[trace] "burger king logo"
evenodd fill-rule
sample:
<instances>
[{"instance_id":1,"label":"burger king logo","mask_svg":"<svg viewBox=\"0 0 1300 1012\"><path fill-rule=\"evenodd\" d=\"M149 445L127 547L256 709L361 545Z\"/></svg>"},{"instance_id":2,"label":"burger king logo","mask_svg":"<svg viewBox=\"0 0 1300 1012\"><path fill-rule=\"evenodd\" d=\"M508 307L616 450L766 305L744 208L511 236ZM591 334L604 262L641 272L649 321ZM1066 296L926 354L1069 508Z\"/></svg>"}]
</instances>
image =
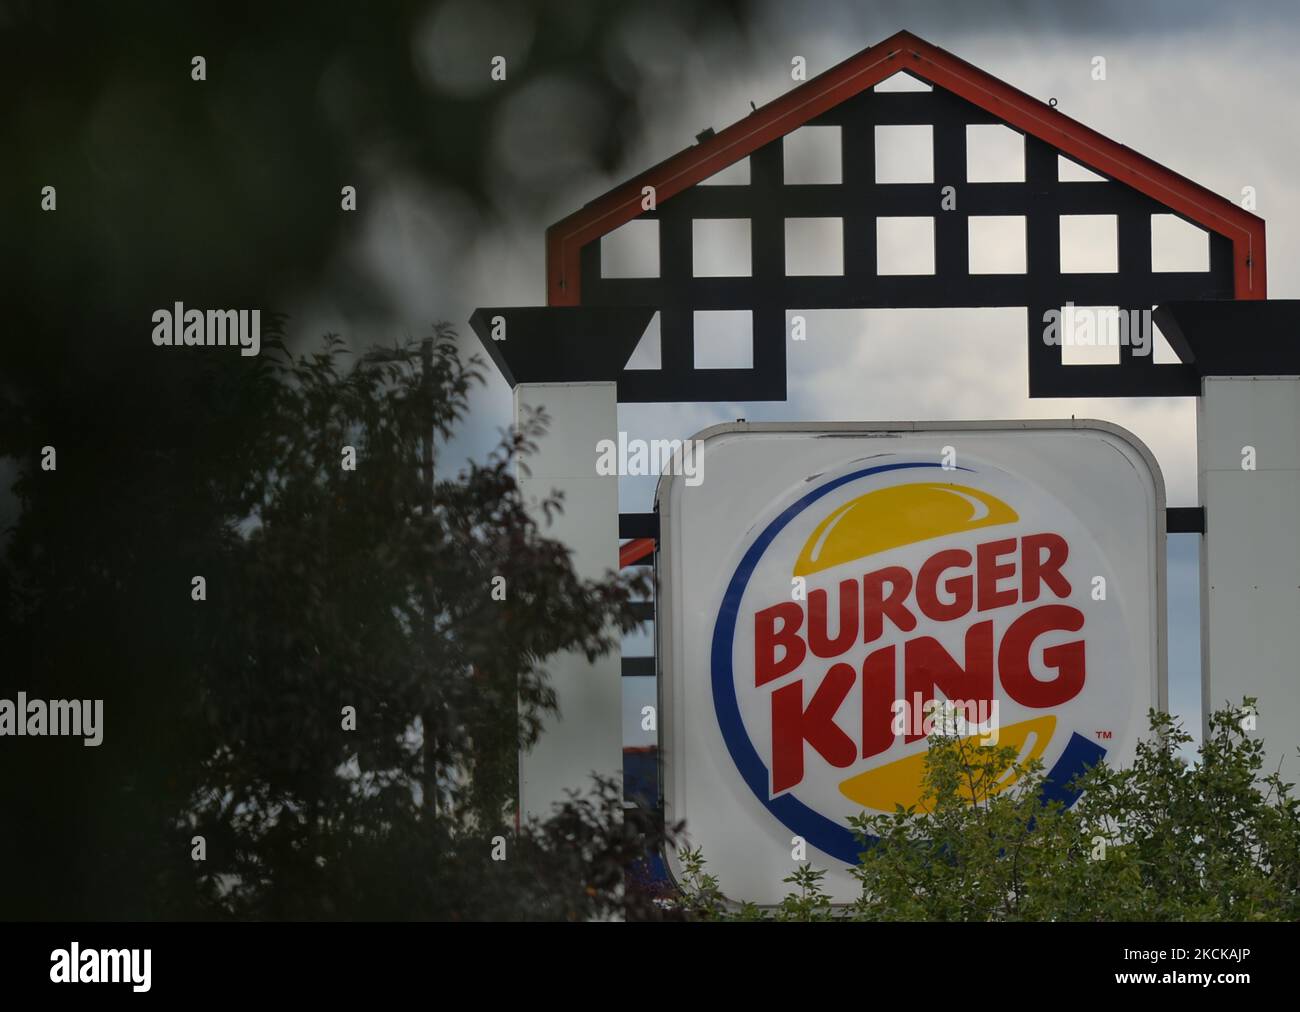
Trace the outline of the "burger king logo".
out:
<instances>
[{"instance_id":1,"label":"burger king logo","mask_svg":"<svg viewBox=\"0 0 1300 1012\"><path fill-rule=\"evenodd\" d=\"M847 821L861 812L886 812L918 802L928 734L936 705L956 705L965 720L958 731L984 743L1014 746L1021 759L1038 758L1048 771L1048 795L1073 804L1069 781L1135 731L1135 692L1148 690L1136 669L1134 644L1142 632L1126 621L1125 595L1142 591L1117 584L1103 543L1088 532L1066 503L1015 474L979 459L947 470L936 459L883 455L856 462L810 479L759 516L734 551L718 591L709 664L713 704L719 730L740 776L773 818L830 856L854 864L862 847ZM1015 783L1009 768L999 787Z\"/></svg>"}]
</instances>

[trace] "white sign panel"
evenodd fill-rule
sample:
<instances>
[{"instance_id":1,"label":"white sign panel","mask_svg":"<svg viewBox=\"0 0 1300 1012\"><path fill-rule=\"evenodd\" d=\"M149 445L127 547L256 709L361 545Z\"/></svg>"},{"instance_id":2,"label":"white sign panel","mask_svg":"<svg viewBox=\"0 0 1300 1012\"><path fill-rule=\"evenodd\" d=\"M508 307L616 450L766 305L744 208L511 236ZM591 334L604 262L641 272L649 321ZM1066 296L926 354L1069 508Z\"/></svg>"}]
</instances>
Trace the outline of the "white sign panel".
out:
<instances>
[{"instance_id":1,"label":"white sign panel","mask_svg":"<svg viewBox=\"0 0 1300 1012\"><path fill-rule=\"evenodd\" d=\"M848 869L862 848L847 819L917 802L932 707L943 700L963 705L970 731L1043 761L1053 795L1073 804L1067 782L1098 758L1120 765L1130 760L1149 707L1164 708L1164 489L1150 452L1128 433L1104 422L1063 422L846 425L735 424L702 432L703 482L665 475L660 484L660 622L667 818L683 820L729 898L769 904L781 899L799 838L840 901L857 898Z\"/></svg>"}]
</instances>

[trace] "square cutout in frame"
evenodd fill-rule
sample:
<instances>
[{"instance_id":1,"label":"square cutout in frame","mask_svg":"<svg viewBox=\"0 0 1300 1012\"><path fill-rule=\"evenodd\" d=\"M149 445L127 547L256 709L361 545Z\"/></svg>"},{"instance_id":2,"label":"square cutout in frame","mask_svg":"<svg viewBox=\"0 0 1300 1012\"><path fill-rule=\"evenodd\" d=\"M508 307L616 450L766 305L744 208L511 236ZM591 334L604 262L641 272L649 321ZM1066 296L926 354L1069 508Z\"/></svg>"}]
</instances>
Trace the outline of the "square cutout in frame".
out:
<instances>
[{"instance_id":1,"label":"square cutout in frame","mask_svg":"<svg viewBox=\"0 0 1300 1012\"><path fill-rule=\"evenodd\" d=\"M660 276L659 261L659 221L652 219L636 219L629 221L600 238L601 277L612 279L643 278L656 278Z\"/></svg>"},{"instance_id":2,"label":"square cutout in frame","mask_svg":"<svg viewBox=\"0 0 1300 1012\"><path fill-rule=\"evenodd\" d=\"M721 185L749 185L751 181L749 158L745 157L701 181L698 185L704 186Z\"/></svg>"},{"instance_id":3,"label":"square cutout in frame","mask_svg":"<svg viewBox=\"0 0 1300 1012\"><path fill-rule=\"evenodd\" d=\"M1174 214L1152 214L1151 218L1152 272L1205 272L1210 269L1209 256L1209 233L1203 229Z\"/></svg>"},{"instance_id":4,"label":"square cutout in frame","mask_svg":"<svg viewBox=\"0 0 1300 1012\"><path fill-rule=\"evenodd\" d=\"M880 217L876 219L877 241L877 274L883 276L908 275L933 275L935 270L934 221L933 217Z\"/></svg>"},{"instance_id":5,"label":"square cutout in frame","mask_svg":"<svg viewBox=\"0 0 1300 1012\"><path fill-rule=\"evenodd\" d=\"M930 92L934 89L930 84L904 71L898 71L874 86L873 91L881 93Z\"/></svg>"},{"instance_id":6,"label":"square cutout in frame","mask_svg":"<svg viewBox=\"0 0 1300 1012\"><path fill-rule=\"evenodd\" d=\"M753 368L753 315L751 310L698 310L693 312L693 365L698 369Z\"/></svg>"},{"instance_id":7,"label":"square cutout in frame","mask_svg":"<svg viewBox=\"0 0 1300 1012\"><path fill-rule=\"evenodd\" d=\"M1061 215L1059 219L1060 237L1060 269L1062 274L1075 273L1117 273L1118 267L1117 215Z\"/></svg>"},{"instance_id":8,"label":"square cutout in frame","mask_svg":"<svg viewBox=\"0 0 1300 1012\"><path fill-rule=\"evenodd\" d=\"M1152 360L1155 365L1177 365L1182 364L1182 360L1158 326L1154 321L1154 313L1157 308L1154 304L1151 308L1151 318L1150 330L1152 341Z\"/></svg>"},{"instance_id":9,"label":"square cutout in frame","mask_svg":"<svg viewBox=\"0 0 1300 1012\"><path fill-rule=\"evenodd\" d=\"M934 179L933 126L923 125L875 125L875 182L885 184L908 183L932 183Z\"/></svg>"},{"instance_id":10,"label":"square cutout in frame","mask_svg":"<svg viewBox=\"0 0 1300 1012\"><path fill-rule=\"evenodd\" d=\"M842 179L841 131L839 126L802 126L783 137L784 183L789 184L840 184Z\"/></svg>"},{"instance_id":11,"label":"square cutout in frame","mask_svg":"<svg viewBox=\"0 0 1300 1012\"><path fill-rule=\"evenodd\" d=\"M1058 155L1058 181L1065 182L1099 182L1104 183L1108 181L1105 177L1100 175L1077 162L1063 155Z\"/></svg>"},{"instance_id":12,"label":"square cutout in frame","mask_svg":"<svg viewBox=\"0 0 1300 1012\"><path fill-rule=\"evenodd\" d=\"M1059 310L1057 324L1062 366L1087 365L1120 365L1122 343L1127 341L1128 314L1122 313L1119 306L1079 306L1068 304Z\"/></svg>"},{"instance_id":13,"label":"square cutout in frame","mask_svg":"<svg viewBox=\"0 0 1300 1012\"><path fill-rule=\"evenodd\" d=\"M1027 269L1026 238L1026 218L1022 216L970 216L968 220L968 254L970 274L1025 274Z\"/></svg>"},{"instance_id":14,"label":"square cutout in frame","mask_svg":"<svg viewBox=\"0 0 1300 1012\"><path fill-rule=\"evenodd\" d=\"M659 312L656 311L624 368L630 371L641 371L658 370L662 368L662 344Z\"/></svg>"},{"instance_id":15,"label":"square cutout in frame","mask_svg":"<svg viewBox=\"0 0 1300 1012\"><path fill-rule=\"evenodd\" d=\"M966 128L967 152L966 178L968 182L1025 182L1024 135L1001 124L968 124Z\"/></svg>"},{"instance_id":16,"label":"square cutout in frame","mask_svg":"<svg viewBox=\"0 0 1300 1012\"><path fill-rule=\"evenodd\" d=\"M785 218L785 272L787 276L843 276L843 219L836 217L819 217L815 218Z\"/></svg>"},{"instance_id":17,"label":"square cutout in frame","mask_svg":"<svg viewBox=\"0 0 1300 1012\"><path fill-rule=\"evenodd\" d=\"M751 223L749 218L725 219L721 218L707 219L692 219L692 263L694 277L750 277L752 270Z\"/></svg>"}]
</instances>

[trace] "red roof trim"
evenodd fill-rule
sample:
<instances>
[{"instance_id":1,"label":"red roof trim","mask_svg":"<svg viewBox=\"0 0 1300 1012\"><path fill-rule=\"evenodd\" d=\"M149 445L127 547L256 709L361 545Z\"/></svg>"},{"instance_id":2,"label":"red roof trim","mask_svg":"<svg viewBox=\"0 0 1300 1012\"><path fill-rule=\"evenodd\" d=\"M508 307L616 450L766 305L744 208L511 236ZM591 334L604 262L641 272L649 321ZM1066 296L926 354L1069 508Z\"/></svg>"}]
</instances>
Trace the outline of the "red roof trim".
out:
<instances>
[{"instance_id":1,"label":"red roof trim","mask_svg":"<svg viewBox=\"0 0 1300 1012\"><path fill-rule=\"evenodd\" d=\"M547 230L547 296L549 305L577 305L581 303L579 253L583 246L641 214L642 187L653 186L660 202L727 167L762 146L903 69L976 104L1006 122L1053 145L1086 166L1125 183L1211 231L1224 235L1233 242L1235 298L1262 299L1266 296L1265 221L1232 202L1091 129L945 51L907 32L900 32L809 81L706 140L683 151L615 188Z\"/></svg>"},{"instance_id":2,"label":"red roof trim","mask_svg":"<svg viewBox=\"0 0 1300 1012\"><path fill-rule=\"evenodd\" d=\"M625 568L652 554L655 549L655 540L651 538L642 538L629 541L620 546L619 555L619 568Z\"/></svg>"}]
</instances>

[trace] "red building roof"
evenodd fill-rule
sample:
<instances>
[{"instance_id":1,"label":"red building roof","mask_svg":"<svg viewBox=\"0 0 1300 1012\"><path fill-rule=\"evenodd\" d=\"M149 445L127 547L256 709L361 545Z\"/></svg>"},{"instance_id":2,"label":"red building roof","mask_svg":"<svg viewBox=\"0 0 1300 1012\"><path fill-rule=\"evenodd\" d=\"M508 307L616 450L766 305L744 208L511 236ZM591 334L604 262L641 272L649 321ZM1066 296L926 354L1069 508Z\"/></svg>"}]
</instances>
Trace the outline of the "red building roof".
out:
<instances>
[{"instance_id":1,"label":"red building roof","mask_svg":"<svg viewBox=\"0 0 1300 1012\"><path fill-rule=\"evenodd\" d=\"M659 203L705 179L837 105L902 70L975 104L1010 126L1042 140L1092 170L1130 186L1205 229L1228 238L1233 244L1234 295L1238 299L1265 298L1265 223L1260 217L1123 145L1114 142L1055 109L904 30L863 51L760 108L742 120L631 179L550 227L547 232L547 294L549 306L581 305L579 254L582 247L641 214L642 187L653 186Z\"/></svg>"}]
</instances>

